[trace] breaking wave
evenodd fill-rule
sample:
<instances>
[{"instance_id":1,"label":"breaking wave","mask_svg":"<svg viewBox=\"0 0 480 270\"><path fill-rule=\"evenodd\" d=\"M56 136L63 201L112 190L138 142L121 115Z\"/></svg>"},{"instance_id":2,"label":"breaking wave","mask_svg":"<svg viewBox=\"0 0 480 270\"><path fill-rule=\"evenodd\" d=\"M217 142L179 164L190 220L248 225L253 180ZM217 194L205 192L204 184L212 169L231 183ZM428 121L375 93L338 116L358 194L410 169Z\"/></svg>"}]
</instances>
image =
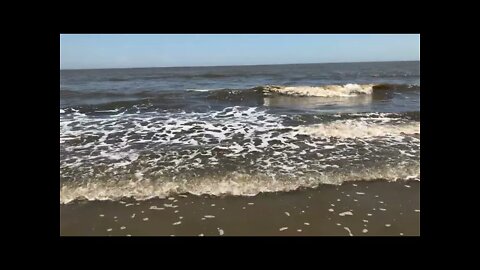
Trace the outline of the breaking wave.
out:
<instances>
[{"instance_id":1,"label":"breaking wave","mask_svg":"<svg viewBox=\"0 0 480 270\"><path fill-rule=\"evenodd\" d=\"M67 203L76 199L103 200L130 197L141 199L166 196L178 193L251 196L263 192L277 192L313 187L323 184L340 184L345 181L359 181L381 179L389 181L419 177L419 142L420 122L413 120L419 113L359 113L351 114L282 116L270 114L265 110L252 107L231 107L220 111L205 113L167 113L157 112L138 114L128 114L118 111L113 114L91 116L76 112L66 114L62 109L60 118L61 176L60 203Z\"/></svg>"},{"instance_id":2,"label":"breaking wave","mask_svg":"<svg viewBox=\"0 0 480 270\"><path fill-rule=\"evenodd\" d=\"M344 85L330 85L314 87L315 86L269 86L263 87L264 94L270 94L274 93L283 95L294 96L302 96L309 97L307 96L318 97L349 97L359 95L367 94L371 94L373 90L374 85L372 84L363 85L355 84L348 84Z\"/></svg>"},{"instance_id":3,"label":"breaking wave","mask_svg":"<svg viewBox=\"0 0 480 270\"><path fill-rule=\"evenodd\" d=\"M145 200L153 198L164 198L171 195L188 193L195 195L209 195L220 196L224 195L243 196L254 196L260 193L271 192L284 192L296 190L302 188L314 188L322 184L340 185L344 182L353 181L363 181L384 180L388 181L409 180L419 180L420 169L418 164L408 167L401 167L393 168L389 167L374 169L364 169L356 172L342 173L331 173L301 176L292 179L277 177L273 175L254 175L236 172L228 173L227 175L192 179L180 178L151 180L147 179L138 179L134 176L129 180L114 182L91 182L79 186L67 184L61 187L60 198L60 203L64 204L77 200L119 200L123 198L133 198L137 200Z\"/></svg>"}]
</instances>

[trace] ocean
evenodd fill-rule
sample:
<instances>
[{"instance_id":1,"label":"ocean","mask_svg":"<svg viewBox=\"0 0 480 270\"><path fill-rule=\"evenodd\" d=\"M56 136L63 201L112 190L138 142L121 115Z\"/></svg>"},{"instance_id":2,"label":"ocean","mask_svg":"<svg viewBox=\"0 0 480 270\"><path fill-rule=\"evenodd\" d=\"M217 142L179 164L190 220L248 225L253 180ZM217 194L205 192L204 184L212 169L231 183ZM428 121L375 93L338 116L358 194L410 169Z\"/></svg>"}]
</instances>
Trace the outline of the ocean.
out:
<instances>
[{"instance_id":1,"label":"ocean","mask_svg":"<svg viewBox=\"0 0 480 270\"><path fill-rule=\"evenodd\" d=\"M313 192L331 190L324 198L336 199L336 192L349 187L376 185L393 194L398 193L395 188L415 189L413 211L408 225L413 235L419 234L419 198L420 164L420 61L386 62L205 67L68 70L60 70L60 195L62 234L109 235L115 232L113 228L99 229L97 210L106 205L117 205L115 209L126 209L126 205L149 205L142 210L160 208L172 210L171 217L176 215L172 202L184 200L213 200L213 204L242 201L248 206L251 198L257 200L256 205L272 200L270 196L280 196L278 200L294 194L303 198ZM265 219L256 229L238 230L235 235L276 235L290 230L266 229ZM159 231L161 226L149 226L142 220L132 235L168 235L172 232ZM351 228L336 225L341 231L312 231L312 235L332 235L351 234ZM227 236L227 231L212 224L211 232ZM79 210L88 222L72 221L72 213L79 215ZM182 235L192 235L201 225L191 225ZM179 228L184 220L172 221L168 229ZM152 206L152 202L172 205L164 207ZM224 217L226 221L233 219L231 214ZM263 210L255 215L261 220ZM132 213L125 213L130 223Z\"/></svg>"}]
</instances>

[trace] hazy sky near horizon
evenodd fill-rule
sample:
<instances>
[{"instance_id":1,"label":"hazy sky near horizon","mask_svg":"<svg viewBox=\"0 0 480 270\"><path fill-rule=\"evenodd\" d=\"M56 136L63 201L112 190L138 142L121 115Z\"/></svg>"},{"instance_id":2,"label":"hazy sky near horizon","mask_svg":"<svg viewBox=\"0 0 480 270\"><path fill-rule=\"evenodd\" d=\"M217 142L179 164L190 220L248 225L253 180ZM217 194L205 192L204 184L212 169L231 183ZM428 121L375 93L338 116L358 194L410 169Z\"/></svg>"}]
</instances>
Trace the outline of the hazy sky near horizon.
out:
<instances>
[{"instance_id":1,"label":"hazy sky near horizon","mask_svg":"<svg viewBox=\"0 0 480 270\"><path fill-rule=\"evenodd\" d=\"M420 60L420 34L384 34L378 35L368 34L340 34L336 35L306 34L250 34L246 35L224 34L144 34L140 35L134 34L61 34L60 39L60 69L155 67L185 66L248 65L273 64L349 62L394 61Z\"/></svg>"}]
</instances>

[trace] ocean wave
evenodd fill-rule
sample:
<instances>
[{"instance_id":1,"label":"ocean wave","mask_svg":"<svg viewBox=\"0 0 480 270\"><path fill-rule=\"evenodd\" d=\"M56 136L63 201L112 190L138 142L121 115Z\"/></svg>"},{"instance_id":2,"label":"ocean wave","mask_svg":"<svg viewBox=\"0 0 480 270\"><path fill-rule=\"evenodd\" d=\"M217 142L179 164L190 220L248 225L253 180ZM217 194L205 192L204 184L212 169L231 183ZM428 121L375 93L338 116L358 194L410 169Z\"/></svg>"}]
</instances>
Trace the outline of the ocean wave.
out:
<instances>
[{"instance_id":1,"label":"ocean wave","mask_svg":"<svg viewBox=\"0 0 480 270\"><path fill-rule=\"evenodd\" d=\"M319 184L338 184L344 181L383 179L389 180L402 179L418 175L419 139L415 134L419 131L419 122L410 120L410 114L380 113L368 113L324 115L285 116L270 114L264 109L252 107L230 107L220 111L201 113L180 112L176 113L158 112L131 114L115 111L103 116L91 116L74 111L67 115L62 113L60 117L60 148L61 202L67 202L83 197L91 200L130 197L141 199L178 193L250 195L262 192L288 191L303 187L313 187ZM305 122L313 123L305 126Z\"/></svg>"},{"instance_id":2,"label":"ocean wave","mask_svg":"<svg viewBox=\"0 0 480 270\"><path fill-rule=\"evenodd\" d=\"M338 85L308 86L287 86L265 85L243 89L215 88L184 89L188 92L207 92L211 94L218 95L218 97L229 95L235 96L242 95L246 96L256 94L263 96L268 96L276 94L292 96L319 97L346 97L367 94L371 94L375 91L397 91L420 90L420 86L416 85L396 84L352 84ZM174 95L178 95L181 91L170 90L166 89L160 91L156 90L138 90L134 91L98 90L91 89L87 90L60 89L60 98L79 97L112 97L127 96L150 97L154 98Z\"/></svg>"},{"instance_id":3,"label":"ocean wave","mask_svg":"<svg viewBox=\"0 0 480 270\"><path fill-rule=\"evenodd\" d=\"M302 134L314 136L348 138L375 136L397 136L405 134L420 134L420 112L392 113L351 113L324 115L313 115L309 114L292 116L271 114L264 109L257 107L232 106L221 110L202 113L179 111L181 112L166 112L154 111L146 113L127 113L123 110L117 109L107 109L95 111L109 113L104 116L88 116L79 110L71 109L60 109L61 143L69 138L79 137L83 134L102 134L106 139L110 133L131 131L130 137L134 134L140 138L142 134L155 134L155 145L188 142L192 139L197 143L208 143L214 138L219 141L241 134L249 138L257 136L266 136L265 132L274 133L281 129L291 131L295 134L286 133L283 135L293 138L297 134ZM198 137L201 134L209 134L209 136ZM108 126L108 132L104 129Z\"/></svg>"},{"instance_id":4,"label":"ocean wave","mask_svg":"<svg viewBox=\"0 0 480 270\"><path fill-rule=\"evenodd\" d=\"M122 181L90 182L78 185L72 183L68 183L61 186L60 197L60 203L65 204L77 200L119 200L123 198L133 198L137 200L145 200L153 198L164 198L171 195L187 193L195 195L208 195L221 196L225 195L240 196L254 196L260 193L273 192L286 192L304 188L315 188L322 184L339 185L345 182L382 180L387 181L420 180L420 168L418 164L406 167L391 167L364 169L353 172L343 173L334 172L323 174L298 176L294 178L283 178L273 175L255 174L255 175L236 172L216 176L185 179L174 178L143 179L140 174L134 175L131 179Z\"/></svg>"},{"instance_id":5,"label":"ocean wave","mask_svg":"<svg viewBox=\"0 0 480 270\"><path fill-rule=\"evenodd\" d=\"M352 138L372 137L379 136L396 136L405 134L410 135L420 134L420 122L412 122L400 124L381 124L372 122L372 118L367 121L347 120L331 122L331 123L316 124L307 126L303 126L297 127L298 134L304 134L312 136L321 137ZM390 122L391 118L379 118L378 121L383 122L383 121Z\"/></svg>"},{"instance_id":6,"label":"ocean wave","mask_svg":"<svg viewBox=\"0 0 480 270\"><path fill-rule=\"evenodd\" d=\"M369 103L373 100L391 98L393 93L420 90L419 86L415 85L389 84L347 84L345 85L303 86L279 86L267 85L244 89L207 88L187 89L183 91L173 90L153 90L141 89L128 91L104 90L77 90L65 89L60 91L61 103L79 109L91 111L133 106L146 105L159 108L168 108L172 107L179 108L193 104L200 104L207 100L211 104L231 103L247 106L269 105L279 103L287 105L292 102L300 106L315 106L334 103L345 104Z\"/></svg>"},{"instance_id":7,"label":"ocean wave","mask_svg":"<svg viewBox=\"0 0 480 270\"><path fill-rule=\"evenodd\" d=\"M242 100L250 98L260 98L278 95L282 96L301 97L321 97L325 98L352 97L366 95L370 95L373 93L391 91L411 91L420 90L420 86L416 85L398 84L355 84L336 85L310 86L281 86L271 85L259 86L248 89L233 89L209 90L210 98L222 100Z\"/></svg>"},{"instance_id":8,"label":"ocean wave","mask_svg":"<svg viewBox=\"0 0 480 270\"><path fill-rule=\"evenodd\" d=\"M359 84L347 84L345 85L336 85L314 86L267 86L263 87L263 93L268 95L269 94L278 94L290 96L313 97L348 97L360 95L367 95L372 93L374 84L361 85Z\"/></svg>"},{"instance_id":9,"label":"ocean wave","mask_svg":"<svg viewBox=\"0 0 480 270\"><path fill-rule=\"evenodd\" d=\"M361 95L368 95L378 91L384 91L415 90L419 90L419 86L415 85L395 84L361 84L349 83L351 84L337 85L309 86L265 86L261 87L264 94L278 94L290 96L309 97L349 97Z\"/></svg>"}]
</instances>

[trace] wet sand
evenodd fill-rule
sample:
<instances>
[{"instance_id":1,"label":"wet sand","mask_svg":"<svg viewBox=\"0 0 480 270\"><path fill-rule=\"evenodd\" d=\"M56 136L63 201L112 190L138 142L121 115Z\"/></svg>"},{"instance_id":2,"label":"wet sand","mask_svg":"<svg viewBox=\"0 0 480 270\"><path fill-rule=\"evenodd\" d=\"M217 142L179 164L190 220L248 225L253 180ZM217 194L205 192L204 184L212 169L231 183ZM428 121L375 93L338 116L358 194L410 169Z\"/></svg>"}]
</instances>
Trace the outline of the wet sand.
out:
<instances>
[{"instance_id":1,"label":"wet sand","mask_svg":"<svg viewBox=\"0 0 480 270\"><path fill-rule=\"evenodd\" d=\"M323 185L315 189L306 189L289 192L259 194L253 197L240 197L230 196L218 197L210 196L178 195L163 199L153 199L145 201L137 201L130 199L119 201L78 201L60 206L60 236L240 236L414 236L420 235L420 181L407 181L392 182L376 181L367 182L345 183L341 186Z\"/></svg>"}]
</instances>

